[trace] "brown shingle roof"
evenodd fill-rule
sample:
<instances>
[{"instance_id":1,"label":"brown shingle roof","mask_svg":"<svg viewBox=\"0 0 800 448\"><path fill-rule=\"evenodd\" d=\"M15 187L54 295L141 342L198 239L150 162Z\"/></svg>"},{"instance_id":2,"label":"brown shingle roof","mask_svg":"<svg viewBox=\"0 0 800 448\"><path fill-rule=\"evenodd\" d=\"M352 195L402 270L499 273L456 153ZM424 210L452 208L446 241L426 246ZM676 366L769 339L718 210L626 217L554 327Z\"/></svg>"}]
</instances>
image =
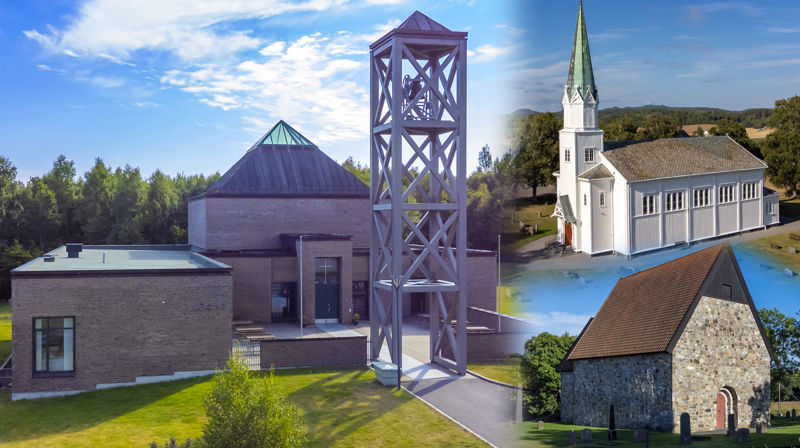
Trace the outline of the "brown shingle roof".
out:
<instances>
[{"instance_id":1,"label":"brown shingle roof","mask_svg":"<svg viewBox=\"0 0 800 448\"><path fill-rule=\"evenodd\" d=\"M589 324L568 357L568 360L665 352L700 290L705 280L725 245L720 244L620 279L594 318Z\"/></svg>"},{"instance_id":2,"label":"brown shingle roof","mask_svg":"<svg viewBox=\"0 0 800 448\"><path fill-rule=\"evenodd\" d=\"M765 168L767 165L729 137L725 136L698 138L677 138L650 140L605 142L603 154L625 179L631 181L749 169Z\"/></svg>"},{"instance_id":3,"label":"brown shingle roof","mask_svg":"<svg viewBox=\"0 0 800 448\"><path fill-rule=\"evenodd\" d=\"M587 180L606 178L613 178L613 174L602 164L600 164L592 168L577 176L582 179L589 179Z\"/></svg>"}]
</instances>

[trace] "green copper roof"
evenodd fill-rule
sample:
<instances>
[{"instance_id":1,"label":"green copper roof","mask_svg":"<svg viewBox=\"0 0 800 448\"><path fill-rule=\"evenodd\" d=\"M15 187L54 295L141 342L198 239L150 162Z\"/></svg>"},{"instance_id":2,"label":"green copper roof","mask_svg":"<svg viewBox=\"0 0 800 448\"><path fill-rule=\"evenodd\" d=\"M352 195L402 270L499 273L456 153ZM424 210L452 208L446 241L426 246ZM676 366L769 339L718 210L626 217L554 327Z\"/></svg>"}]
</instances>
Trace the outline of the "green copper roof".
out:
<instances>
[{"instance_id":1,"label":"green copper roof","mask_svg":"<svg viewBox=\"0 0 800 448\"><path fill-rule=\"evenodd\" d=\"M313 144L306 138L282 120L280 120L266 135L260 144L269 145L306 145L313 146Z\"/></svg>"},{"instance_id":2,"label":"green copper roof","mask_svg":"<svg viewBox=\"0 0 800 448\"><path fill-rule=\"evenodd\" d=\"M597 90L595 84L591 62L588 39L586 30L582 4L581 0L579 7L579 13L576 27L575 36L567 84L567 93L570 99L576 90L581 97L585 99L588 92L591 92L595 100L597 100Z\"/></svg>"}]
</instances>

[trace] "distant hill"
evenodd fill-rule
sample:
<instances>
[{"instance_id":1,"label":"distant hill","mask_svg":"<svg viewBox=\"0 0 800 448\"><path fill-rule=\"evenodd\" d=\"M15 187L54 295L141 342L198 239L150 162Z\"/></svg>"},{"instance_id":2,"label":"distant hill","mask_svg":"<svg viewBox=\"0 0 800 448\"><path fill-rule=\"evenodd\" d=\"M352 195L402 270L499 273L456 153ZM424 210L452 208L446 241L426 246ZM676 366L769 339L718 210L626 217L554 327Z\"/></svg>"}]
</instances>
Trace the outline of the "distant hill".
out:
<instances>
[{"instance_id":1,"label":"distant hill","mask_svg":"<svg viewBox=\"0 0 800 448\"><path fill-rule=\"evenodd\" d=\"M724 118L741 123L746 127L758 129L765 127L767 119L771 113L772 108L754 108L738 111L706 107L677 107L661 105L649 105L634 107L613 107L599 110L599 119L601 127L624 116L631 118L637 125L641 124L650 113L658 112L675 116L682 125L702 124L715 123ZM511 117L516 117L539 113L539 112L526 109L519 109L513 113ZM560 117L564 114L560 111L555 114Z\"/></svg>"}]
</instances>

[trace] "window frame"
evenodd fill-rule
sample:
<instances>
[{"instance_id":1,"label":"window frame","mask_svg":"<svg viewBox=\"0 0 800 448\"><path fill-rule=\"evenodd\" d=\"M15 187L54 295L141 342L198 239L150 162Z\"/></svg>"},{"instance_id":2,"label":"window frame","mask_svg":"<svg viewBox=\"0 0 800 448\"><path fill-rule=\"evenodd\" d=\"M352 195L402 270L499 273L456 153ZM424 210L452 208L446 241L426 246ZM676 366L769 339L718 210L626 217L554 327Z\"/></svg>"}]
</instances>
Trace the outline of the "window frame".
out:
<instances>
[{"instance_id":1,"label":"window frame","mask_svg":"<svg viewBox=\"0 0 800 448\"><path fill-rule=\"evenodd\" d=\"M699 208L711 206L713 205L713 199L710 193L713 187L709 186L703 187L692 188L692 208Z\"/></svg>"},{"instance_id":2,"label":"window frame","mask_svg":"<svg viewBox=\"0 0 800 448\"><path fill-rule=\"evenodd\" d=\"M724 184L718 186L718 199L717 203L721 205L733 203L737 201L735 184Z\"/></svg>"},{"instance_id":3,"label":"window frame","mask_svg":"<svg viewBox=\"0 0 800 448\"><path fill-rule=\"evenodd\" d=\"M595 148L593 147L585 147L584 150L584 162L587 163L594 163L594 152Z\"/></svg>"},{"instance_id":4,"label":"window frame","mask_svg":"<svg viewBox=\"0 0 800 448\"><path fill-rule=\"evenodd\" d=\"M570 148L568 147L567 146L564 150L564 162L569 163L571 162Z\"/></svg>"},{"instance_id":5,"label":"window frame","mask_svg":"<svg viewBox=\"0 0 800 448\"><path fill-rule=\"evenodd\" d=\"M32 353L31 352L32 360L31 370L33 378L46 378L69 377L74 377L77 369L77 362L76 331L76 319L74 315L61 315L59 316L35 316L31 318L32 328L32 339L31 343ZM50 362L49 349L46 356L47 370L36 370L36 337L37 331L43 331L36 328L36 319L47 321L47 337L49 340L49 319L72 319L72 328L65 327L61 329L72 329L72 370L50 371Z\"/></svg>"},{"instance_id":6,"label":"window frame","mask_svg":"<svg viewBox=\"0 0 800 448\"><path fill-rule=\"evenodd\" d=\"M653 215L658 214L658 205L655 200L657 193L642 193L642 212L640 216L649 216Z\"/></svg>"},{"instance_id":7,"label":"window frame","mask_svg":"<svg viewBox=\"0 0 800 448\"><path fill-rule=\"evenodd\" d=\"M667 212L680 211L685 210L685 203L684 199L685 191L683 190L673 190L665 193L665 211Z\"/></svg>"},{"instance_id":8,"label":"window frame","mask_svg":"<svg viewBox=\"0 0 800 448\"><path fill-rule=\"evenodd\" d=\"M607 205L606 200L606 196L605 192L600 192L599 194L598 203L600 207L606 207Z\"/></svg>"},{"instance_id":9,"label":"window frame","mask_svg":"<svg viewBox=\"0 0 800 448\"><path fill-rule=\"evenodd\" d=\"M742 188L742 200L748 200L759 199L758 190L757 186L759 182L744 182L741 184Z\"/></svg>"}]
</instances>

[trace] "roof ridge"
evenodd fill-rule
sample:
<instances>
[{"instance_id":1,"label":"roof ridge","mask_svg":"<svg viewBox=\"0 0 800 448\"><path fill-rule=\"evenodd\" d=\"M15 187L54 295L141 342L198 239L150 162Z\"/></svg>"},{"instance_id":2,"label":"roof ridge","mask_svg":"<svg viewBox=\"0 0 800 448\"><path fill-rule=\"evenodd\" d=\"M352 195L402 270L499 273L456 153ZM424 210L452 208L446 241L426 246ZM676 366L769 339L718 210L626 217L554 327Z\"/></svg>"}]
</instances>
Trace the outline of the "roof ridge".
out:
<instances>
[{"instance_id":1,"label":"roof ridge","mask_svg":"<svg viewBox=\"0 0 800 448\"><path fill-rule=\"evenodd\" d=\"M731 246L729 242L723 242L691 253L671 260L666 262L628 275L619 279L627 279L652 270L666 266L669 266L684 259L688 257L694 256L707 251L711 251L711 249L717 249L717 254L714 259L714 263L721 252L722 248Z\"/></svg>"}]
</instances>

